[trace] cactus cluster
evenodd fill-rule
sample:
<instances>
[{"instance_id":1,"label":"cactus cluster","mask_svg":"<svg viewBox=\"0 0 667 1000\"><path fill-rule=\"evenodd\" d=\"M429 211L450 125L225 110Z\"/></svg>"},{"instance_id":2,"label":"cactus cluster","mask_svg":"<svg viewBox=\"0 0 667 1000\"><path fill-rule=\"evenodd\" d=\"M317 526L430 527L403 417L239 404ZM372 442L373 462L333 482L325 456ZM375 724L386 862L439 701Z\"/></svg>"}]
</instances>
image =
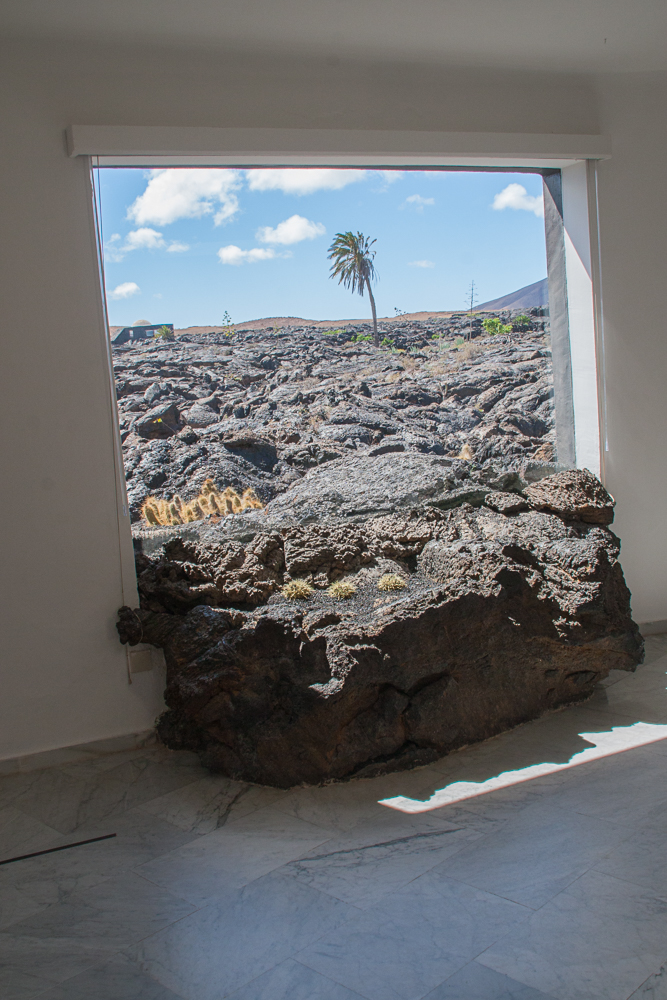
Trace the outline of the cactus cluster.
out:
<instances>
[{"instance_id":1,"label":"cactus cluster","mask_svg":"<svg viewBox=\"0 0 667 1000\"><path fill-rule=\"evenodd\" d=\"M378 589L385 591L394 591L404 589L407 585L406 580L397 574L384 574L379 580L377 584Z\"/></svg>"},{"instance_id":2,"label":"cactus cluster","mask_svg":"<svg viewBox=\"0 0 667 1000\"><path fill-rule=\"evenodd\" d=\"M282 595L289 600L309 600L313 593L313 587L309 585L306 581L300 580L293 580L284 585L281 591Z\"/></svg>"},{"instance_id":3,"label":"cactus cluster","mask_svg":"<svg viewBox=\"0 0 667 1000\"><path fill-rule=\"evenodd\" d=\"M357 588L348 580L339 580L330 585L327 592L334 600L345 600L351 598L357 592Z\"/></svg>"},{"instance_id":4,"label":"cactus cluster","mask_svg":"<svg viewBox=\"0 0 667 1000\"><path fill-rule=\"evenodd\" d=\"M177 495L171 500L164 500L148 496L142 507L142 517L151 526L164 526L182 524L203 519L210 516L223 516L237 513L250 508L261 509L263 505L251 488L246 489L241 496L230 486L220 493L211 478L204 482L200 495L186 503Z\"/></svg>"}]
</instances>

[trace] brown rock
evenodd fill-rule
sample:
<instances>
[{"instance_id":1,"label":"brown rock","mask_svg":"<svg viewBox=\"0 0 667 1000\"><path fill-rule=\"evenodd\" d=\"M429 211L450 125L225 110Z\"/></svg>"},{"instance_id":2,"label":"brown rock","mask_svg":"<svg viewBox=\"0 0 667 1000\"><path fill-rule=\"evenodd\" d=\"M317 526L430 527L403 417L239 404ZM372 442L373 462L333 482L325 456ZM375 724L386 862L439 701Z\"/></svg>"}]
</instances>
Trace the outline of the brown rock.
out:
<instances>
[{"instance_id":1,"label":"brown rock","mask_svg":"<svg viewBox=\"0 0 667 1000\"><path fill-rule=\"evenodd\" d=\"M252 544L172 548L165 558L154 607L166 607L168 595L181 615L152 610L150 600L138 611L123 609L119 629L123 641L152 643L164 648L168 670L166 700L169 708L158 729L168 746L197 750L206 766L235 778L282 787L386 772L425 763L466 744L487 738L555 708L585 699L612 668L632 670L642 657L642 639L630 616L629 595L618 560L619 541L606 527L532 510L511 515L467 505L447 512L425 509L372 519L339 538L340 527L302 526L287 539L301 568L317 575L340 573L340 562L359 567L349 575L358 590L350 600L335 603L324 590L315 590L308 600L291 602L274 593L265 606L247 611L189 605L197 586L197 567L203 567L212 585L232 603L241 587L275 589L281 573L283 551L278 533L258 535ZM394 594L380 593L376 582L389 557L397 560L408 586Z\"/></svg>"},{"instance_id":2,"label":"brown rock","mask_svg":"<svg viewBox=\"0 0 667 1000\"><path fill-rule=\"evenodd\" d=\"M533 508L551 511L566 519L579 520L589 523L609 525L613 522L615 501L593 474L588 469L578 470L574 469L557 473L525 488L523 494Z\"/></svg>"}]
</instances>

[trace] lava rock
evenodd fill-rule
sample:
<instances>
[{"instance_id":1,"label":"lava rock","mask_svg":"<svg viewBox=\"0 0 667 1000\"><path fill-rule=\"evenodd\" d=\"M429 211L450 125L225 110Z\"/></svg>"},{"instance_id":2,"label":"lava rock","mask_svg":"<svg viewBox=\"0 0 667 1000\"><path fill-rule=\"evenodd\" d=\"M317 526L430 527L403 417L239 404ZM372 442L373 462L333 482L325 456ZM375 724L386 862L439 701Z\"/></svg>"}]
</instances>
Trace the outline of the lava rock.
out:
<instances>
[{"instance_id":1,"label":"lava rock","mask_svg":"<svg viewBox=\"0 0 667 1000\"><path fill-rule=\"evenodd\" d=\"M426 763L456 748L489 737L556 708L585 699L611 669L633 670L643 655L642 639L630 615L629 593L619 564L619 541L606 526L534 509L515 513L466 504L445 512L433 506L397 510L345 528L312 523L255 535L251 545L220 544L212 527L197 543L170 541L161 557L171 563L139 610L121 609L119 631L123 642L149 642L164 649L167 665L166 712L157 729L168 746L196 750L206 766L234 778L281 787L377 774ZM315 587L309 600L291 602L277 592L277 584L294 575ZM235 602L234 586L263 588L273 591L266 603L253 609ZM357 589L348 601L335 601L326 590L327 583L343 574ZM191 606L196 586L227 589L227 607L206 607L210 594L199 591L199 602ZM388 571L397 574L406 586L390 594L377 589L379 577ZM192 592L186 599L177 586L179 573ZM167 592L176 601L169 614Z\"/></svg>"},{"instance_id":2,"label":"lava rock","mask_svg":"<svg viewBox=\"0 0 667 1000\"><path fill-rule=\"evenodd\" d=\"M542 479L538 482L525 488L524 495L533 508L552 511L563 517L595 524L609 524L613 523L615 501L598 480L588 469L563 471Z\"/></svg>"}]
</instances>

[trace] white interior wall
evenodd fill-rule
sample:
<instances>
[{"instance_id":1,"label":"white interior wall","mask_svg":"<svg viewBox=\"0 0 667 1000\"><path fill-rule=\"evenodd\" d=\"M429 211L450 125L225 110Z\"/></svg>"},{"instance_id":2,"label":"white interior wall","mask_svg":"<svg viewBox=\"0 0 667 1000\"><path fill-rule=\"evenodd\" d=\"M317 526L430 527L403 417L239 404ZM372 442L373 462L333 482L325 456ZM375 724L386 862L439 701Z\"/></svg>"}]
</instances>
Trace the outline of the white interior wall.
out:
<instances>
[{"instance_id":1,"label":"white interior wall","mask_svg":"<svg viewBox=\"0 0 667 1000\"><path fill-rule=\"evenodd\" d=\"M115 636L115 612L122 600L106 358L85 160L67 158L63 131L69 123L404 129L581 133L608 132L613 139L613 157L600 166L602 277L604 291L610 451L607 456L607 484L618 500L617 525L623 539L623 560L638 620L667 619L665 575L667 541L657 527L663 520L666 468L660 460L667 415L662 381L667 343L661 325L661 284L667 211L659 195L667 142L660 126L667 89L665 75L592 78L568 75L452 69L432 65L276 57L266 53L209 54L62 44L31 45L13 42L0 51L1 120L0 195L2 226L0 253L2 364L3 491L2 698L0 702L0 759L130 732L150 726L161 705L159 673L140 673L129 687L124 653Z\"/></svg>"}]
</instances>

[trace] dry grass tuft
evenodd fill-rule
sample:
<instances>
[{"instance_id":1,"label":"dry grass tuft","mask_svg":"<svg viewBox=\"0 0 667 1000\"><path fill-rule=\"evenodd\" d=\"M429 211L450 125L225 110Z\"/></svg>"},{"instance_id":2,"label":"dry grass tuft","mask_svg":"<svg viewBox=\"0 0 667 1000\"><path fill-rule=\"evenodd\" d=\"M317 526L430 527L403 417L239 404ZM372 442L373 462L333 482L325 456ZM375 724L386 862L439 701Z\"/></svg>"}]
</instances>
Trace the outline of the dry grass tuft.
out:
<instances>
[{"instance_id":1,"label":"dry grass tuft","mask_svg":"<svg viewBox=\"0 0 667 1000\"><path fill-rule=\"evenodd\" d=\"M302 580L292 580L281 589L282 596L289 600L309 600L313 592L313 588L309 584Z\"/></svg>"},{"instance_id":2,"label":"dry grass tuft","mask_svg":"<svg viewBox=\"0 0 667 1000\"><path fill-rule=\"evenodd\" d=\"M378 580L377 588L383 591L395 591L403 589L407 586L406 580L397 574L385 574Z\"/></svg>"},{"instance_id":3,"label":"dry grass tuft","mask_svg":"<svg viewBox=\"0 0 667 1000\"><path fill-rule=\"evenodd\" d=\"M342 580L335 582L328 588L327 593L335 600L345 600L350 598L357 592L357 588L348 580Z\"/></svg>"},{"instance_id":4,"label":"dry grass tuft","mask_svg":"<svg viewBox=\"0 0 667 1000\"><path fill-rule=\"evenodd\" d=\"M148 496L142 507L141 512L144 519L149 525L160 525L164 526L188 523L211 516L221 516L238 513L247 509L263 509L263 505L251 488L245 490L241 496L230 486L221 493L215 485L212 479L207 479L203 485L200 495L193 500L186 503L177 495L170 501Z\"/></svg>"},{"instance_id":5,"label":"dry grass tuft","mask_svg":"<svg viewBox=\"0 0 667 1000\"><path fill-rule=\"evenodd\" d=\"M480 345L472 343L466 343L460 350L460 357L463 362L467 362L472 360L484 352L484 348Z\"/></svg>"},{"instance_id":6,"label":"dry grass tuft","mask_svg":"<svg viewBox=\"0 0 667 1000\"><path fill-rule=\"evenodd\" d=\"M460 453L455 457L458 459L468 461L473 461L473 455L472 450L469 444L465 443L462 447Z\"/></svg>"}]
</instances>

